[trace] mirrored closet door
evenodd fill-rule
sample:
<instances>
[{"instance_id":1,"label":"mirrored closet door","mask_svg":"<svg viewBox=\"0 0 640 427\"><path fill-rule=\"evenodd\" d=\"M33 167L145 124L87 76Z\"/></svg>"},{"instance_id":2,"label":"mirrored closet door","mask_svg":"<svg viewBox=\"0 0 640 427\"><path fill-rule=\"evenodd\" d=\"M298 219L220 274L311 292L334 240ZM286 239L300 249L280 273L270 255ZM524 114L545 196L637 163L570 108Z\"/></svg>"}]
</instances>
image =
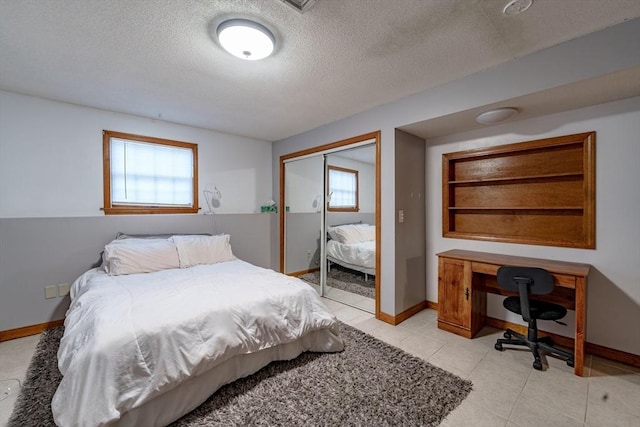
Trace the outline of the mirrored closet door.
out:
<instances>
[{"instance_id":1,"label":"mirrored closet door","mask_svg":"<svg viewBox=\"0 0 640 427\"><path fill-rule=\"evenodd\" d=\"M372 313L376 313L376 268L379 261L377 254L378 243L376 226L378 193L377 186L377 139L368 138L346 146L302 154L282 161L281 168L283 193L281 197L285 210L281 219L283 234L281 254L283 272L299 277L314 286L321 295Z\"/></svg>"},{"instance_id":2,"label":"mirrored closet door","mask_svg":"<svg viewBox=\"0 0 640 427\"><path fill-rule=\"evenodd\" d=\"M321 266L322 236L324 176L324 157L320 155L289 160L284 165L285 186L284 191L285 208L284 235L284 273L290 275L301 277L313 285L322 296Z\"/></svg>"}]
</instances>

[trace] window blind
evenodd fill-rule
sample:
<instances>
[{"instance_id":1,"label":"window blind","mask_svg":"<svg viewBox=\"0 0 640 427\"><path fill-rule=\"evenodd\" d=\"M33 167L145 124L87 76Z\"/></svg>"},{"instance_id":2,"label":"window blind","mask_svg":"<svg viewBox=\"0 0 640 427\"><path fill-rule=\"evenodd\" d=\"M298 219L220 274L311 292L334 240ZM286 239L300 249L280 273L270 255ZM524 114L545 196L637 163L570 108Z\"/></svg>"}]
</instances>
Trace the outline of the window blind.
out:
<instances>
[{"instance_id":1,"label":"window blind","mask_svg":"<svg viewBox=\"0 0 640 427\"><path fill-rule=\"evenodd\" d=\"M329 169L329 191L332 193L329 205L335 208L352 208L357 206L356 196L357 192L357 177L356 173L332 169Z\"/></svg>"},{"instance_id":2,"label":"window blind","mask_svg":"<svg viewBox=\"0 0 640 427\"><path fill-rule=\"evenodd\" d=\"M147 143L116 138L111 138L111 195L112 205L125 205L129 204L155 206L193 206L193 151L188 148Z\"/></svg>"}]
</instances>

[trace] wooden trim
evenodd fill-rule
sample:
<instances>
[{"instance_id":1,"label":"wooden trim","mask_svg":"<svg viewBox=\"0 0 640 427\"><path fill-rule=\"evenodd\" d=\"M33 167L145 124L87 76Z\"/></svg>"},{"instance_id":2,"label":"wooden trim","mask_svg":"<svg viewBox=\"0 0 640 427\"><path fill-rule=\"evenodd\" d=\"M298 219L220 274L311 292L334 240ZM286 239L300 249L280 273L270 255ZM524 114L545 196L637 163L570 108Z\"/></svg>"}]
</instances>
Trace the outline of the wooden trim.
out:
<instances>
[{"instance_id":1,"label":"wooden trim","mask_svg":"<svg viewBox=\"0 0 640 427\"><path fill-rule=\"evenodd\" d=\"M590 354L632 366L636 368L640 368L640 355L637 355L619 350L613 349L603 346L587 342L585 351Z\"/></svg>"},{"instance_id":2,"label":"wooden trim","mask_svg":"<svg viewBox=\"0 0 640 427\"><path fill-rule=\"evenodd\" d=\"M376 317L380 320L393 325L397 325L409 318L415 314L429 307L429 301L423 301L406 310L394 316L386 313L381 312L379 317Z\"/></svg>"},{"instance_id":3,"label":"wooden trim","mask_svg":"<svg viewBox=\"0 0 640 427\"><path fill-rule=\"evenodd\" d=\"M320 270L320 268L312 268L314 269L310 269L294 272L286 274L289 276L297 277L301 276L305 274L316 272Z\"/></svg>"},{"instance_id":4,"label":"wooden trim","mask_svg":"<svg viewBox=\"0 0 640 427\"><path fill-rule=\"evenodd\" d=\"M151 207L130 206L131 207L117 206L119 207L105 208L102 209L106 215L121 215L144 214L194 214L198 213L199 209L198 207L179 208L177 207Z\"/></svg>"},{"instance_id":5,"label":"wooden trim","mask_svg":"<svg viewBox=\"0 0 640 427\"><path fill-rule=\"evenodd\" d=\"M199 209L198 186L198 145L193 143L165 139L112 131L108 130L103 130L103 206L101 209L107 215L158 214L191 214L198 213ZM193 155L193 180L192 178L193 192L192 196L193 202L193 206L157 206L135 205L117 205L113 206L111 201L110 146L110 140L112 137L142 142L175 147L186 148L191 150Z\"/></svg>"},{"instance_id":6,"label":"wooden trim","mask_svg":"<svg viewBox=\"0 0 640 427\"><path fill-rule=\"evenodd\" d=\"M640 369L640 355L637 355L595 344L587 342L585 344L585 353L591 354L600 357L632 366ZM508 328L522 334L527 334L527 326L510 322L494 318L486 317L486 325L499 329L504 330ZM538 331L542 332L541 336L550 336L556 345L572 349L574 348L574 339L572 338L540 330Z\"/></svg>"},{"instance_id":7,"label":"wooden trim","mask_svg":"<svg viewBox=\"0 0 640 427\"><path fill-rule=\"evenodd\" d=\"M64 325L64 319L59 319L61 320L56 320L39 324L22 327L3 331L0 331L0 342L11 340L24 337L38 334L48 329L50 329Z\"/></svg>"},{"instance_id":8,"label":"wooden trim","mask_svg":"<svg viewBox=\"0 0 640 427\"><path fill-rule=\"evenodd\" d=\"M392 325L396 325L394 316L380 311L381 312L376 313L376 319L380 320L386 323L388 323Z\"/></svg>"},{"instance_id":9,"label":"wooden trim","mask_svg":"<svg viewBox=\"0 0 640 427\"><path fill-rule=\"evenodd\" d=\"M595 140L596 136L595 132L590 132L585 140L583 160L584 180L584 209L583 214L584 218L585 242L588 248L596 248L596 200L596 179L595 175L596 171L595 156Z\"/></svg>"},{"instance_id":10,"label":"wooden trim","mask_svg":"<svg viewBox=\"0 0 640 427\"><path fill-rule=\"evenodd\" d=\"M381 131L376 131L354 137L328 144L307 149L280 156L280 174L279 178L280 188L280 207L279 211L280 235L280 271L284 274L285 243L284 232L286 208L285 207L285 194L284 161L304 156L350 145L372 139L374 141L376 153L376 190L375 214L376 226L376 249L375 302L375 318L381 319L380 315L389 316L380 311L380 282L381 268L380 264L381 254Z\"/></svg>"},{"instance_id":11,"label":"wooden trim","mask_svg":"<svg viewBox=\"0 0 640 427\"><path fill-rule=\"evenodd\" d=\"M439 306L437 302L427 301L427 308L430 309L438 311L438 308Z\"/></svg>"},{"instance_id":12,"label":"wooden trim","mask_svg":"<svg viewBox=\"0 0 640 427\"><path fill-rule=\"evenodd\" d=\"M380 131L376 131L365 134L323 145L287 154L280 157L281 162L295 158L304 156L350 145L372 139L379 141L381 132Z\"/></svg>"}]
</instances>

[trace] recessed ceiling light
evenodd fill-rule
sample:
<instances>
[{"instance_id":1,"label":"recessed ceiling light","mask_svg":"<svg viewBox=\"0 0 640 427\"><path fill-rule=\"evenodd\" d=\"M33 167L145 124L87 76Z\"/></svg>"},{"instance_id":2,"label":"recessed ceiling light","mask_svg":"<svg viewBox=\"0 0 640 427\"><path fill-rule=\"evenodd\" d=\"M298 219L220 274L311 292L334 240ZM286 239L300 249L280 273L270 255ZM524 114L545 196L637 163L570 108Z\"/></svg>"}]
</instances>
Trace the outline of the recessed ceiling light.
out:
<instances>
[{"instance_id":1,"label":"recessed ceiling light","mask_svg":"<svg viewBox=\"0 0 640 427\"><path fill-rule=\"evenodd\" d=\"M502 122L507 120L518 113L518 111L516 108L508 107L504 107L483 112L476 117L476 121L483 124L494 124Z\"/></svg>"},{"instance_id":2,"label":"recessed ceiling light","mask_svg":"<svg viewBox=\"0 0 640 427\"><path fill-rule=\"evenodd\" d=\"M275 44L275 38L271 32L264 26L256 22L245 19L233 19L222 22L218 27L216 31L218 39L223 48L236 57L247 60L258 60L268 57L273 52Z\"/></svg>"},{"instance_id":3,"label":"recessed ceiling light","mask_svg":"<svg viewBox=\"0 0 640 427\"><path fill-rule=\"evenodd\" d=\"M512 0L505 6L502 13L508 16L512 16L517 15L527 10L532 4L532 0Z\"/></svg>"}]
</instances>

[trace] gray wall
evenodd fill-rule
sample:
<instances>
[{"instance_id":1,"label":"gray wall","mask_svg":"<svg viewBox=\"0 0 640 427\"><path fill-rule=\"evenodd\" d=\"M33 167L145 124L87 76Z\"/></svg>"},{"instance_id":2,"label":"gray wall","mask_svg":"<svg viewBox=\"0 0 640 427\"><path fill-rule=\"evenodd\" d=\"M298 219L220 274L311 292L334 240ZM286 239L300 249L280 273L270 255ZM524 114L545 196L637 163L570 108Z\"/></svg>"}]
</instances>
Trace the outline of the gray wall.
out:
<instances>
[{"instance_id":1,"label":"gray wall","mask_svg":"<svg viewBox=\"0 0 640 427\"><path fill-rule=\"evenodd\" d=\"M234 254L239 258L266 268L272 268L271 232L276 226L276 215L264 214L227 214L223 215L166 215L34 218L1 218L0 224L0 331L63 319L69 304L69 296L48 299L44 299L44 290L46 286L72 282L81 274L97 262L104 246L116 236L117 232L134 233L227 233L231 235L231 243Z\"/></svg>"},{"instance_id":2,"label":"gray wall","mask_svg":"<svg viewBox=\"0 0 640 427\"><path fill-rule=\"evenodd\" d=\"M375 225L375 213L371 212L367 212L363 213L359 212L327 212L327 226L362 222L360 223Z\"/></svg>"},{"instance_id":3,"label":"gray wall","mask_svg":"<svg viewBox=\"0 0 640 427\"><path fill-rule=\"evenodd\" d=\"M395 230L395 268L395 312L400 313L426 300L426 248L425 231L426 227L425 182L425 140L396 129L395 140L395 182L396 188L395 195L396 217ZM401 209L404 213L404 220L400 222L399 213Z\"/></svg>"},{"instance_id":4,"label":"gray wall","mask_svg":"<svg viewBox=\"0 0 640 427\"><path fill-rule=\"evenodd\" d=\"M319 268L320 251L321 219L321 213L286 213L285 226L286 230L285 237L285 272L288 274ZM311 251L311 258L307 255Z\"/></svg>"}]
</instances>

